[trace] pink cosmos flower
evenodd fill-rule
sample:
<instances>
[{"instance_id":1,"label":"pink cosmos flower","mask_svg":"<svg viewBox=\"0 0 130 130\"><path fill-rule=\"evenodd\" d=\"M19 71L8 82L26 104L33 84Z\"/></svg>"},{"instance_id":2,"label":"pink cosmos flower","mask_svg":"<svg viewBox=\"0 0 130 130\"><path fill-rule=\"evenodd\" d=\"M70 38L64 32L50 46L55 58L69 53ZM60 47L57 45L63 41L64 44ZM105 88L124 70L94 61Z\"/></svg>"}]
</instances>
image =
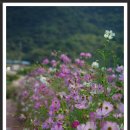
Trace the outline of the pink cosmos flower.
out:
<instances>
[{"instance_id":1,"label":"pink cosmos flower","mask_svg":"<svg viewBox=\"0 0 130 130\"><path fill-rule=\"evenodd\" d=\"M48 64L49 62L49 60L47 58L43 60L42 63L43 64Z\"/></svg>"},{"instance_id":2,"label":"pink cosmos flower","mask_svg":"<svg viewBox=\"0 0 130 130\"><path fill-rule=\"evenodd\" d=\"M85 130L96 130L96 124L93 122L87 122L86 125Z\"/></svg>"},{"instance_id":3,"label":"pink cosmos flower","mask_svg":"<svg viewBox=\"0 0 130 130\"><path fill-rule=\"evenodd\" d=\"M113 111L113 105L109 102L104 101L101 108L97 109L96 112L96 118L102 119L103 118L108 116L111 111Z\"/></svg>"},{"instance_id":4,"label":"pink cosmos flower","mask_svg":"<svg viewBox=\"0 0 130 130\"><path fill-rule=\"evenodd\" d=\"M41 67L38 68L31 73L31 75L37 75L44 74L45 73L45 69Z\"/></svg>"},{"instance_id":5,"label":"pink cosmos flower","mask_svg":"<svg viewBox=\"0 0 130 130\"><path fill-rule=\"evenodd\" d=\"M52 126L54 122L52 118L50 116L42 125L43 130L44 129L47 129L51 127Z\"/></svg>"},{"instance_id":6,"label":"pink cosmos flower","mask_svg":"<svg viewBox=\"0 0 130 130\"><path fill-rule=\"evenodd\" d=\"M86 53L85 56L87 58L91 58L92 56L92 54L90 53Z\"/></svg>"},{"instance_id":7,"label":"pink cosmos flower","mask_svg":"<svg viewBox=\"0 0 130 130\"><path fill-rule=\"evenodd\" d=\"M34 120L33 123L34 126L39 126L40 125L40 121L38 120Z\"/></svg>"},{"instance_id":8,"label":"pink cosmos flower","mask_svg":"<svg viewBox=\"0 0 130 130\"><path fill-rule=\"evenodd\" d=\"M119 80L122 81L124 81L124 74L120 74L119 76Z\"/></svg>"},{"instance_id":9,"label":"pink cosmos flower","mask_svg":"<svg viewBox=\"0 0 130 130\"><path fill-rule=\"evenodd\" d=\"M75 61L77 65L81 66L81 67L85 65L85 64L84 60L76 59Z\"/></svg>"},{"instance_id":10,"label":"pink cosmos flower","mask_svg":"<svg viewBox=\"0 0 130 130\"><path fill-rule=\"evenodd\" d=\"M108 82L112 82L116 77L116 75L114 74L110 75L108 77Z\"/></svg>"},{"instance_id":11,"label":"pink cosmos flower","mask_svg":"<svg viewBox=\"0 0 130 130\"><path fill-rule=\"evenodd\" d=\"M69 57L64 54L63 53L60 57L61 60L66 64L71 62L71 59Z\"/></svg>"},{"instance_id":12,"label":"pink cosmos flower","mask_svg":"<svg viewBox=\"0 0 130 130\"><path fill-rule=\"evenodd\" d=\"M88 82L92 80L92 75L90 74L86 74L84 77L85 81Z\"/></svg>"},{"instance_id":13,"label":"pink cosmos flower","mask_svg":"<svg viewBox=\"0 0 130 130\"><path fill-rule=\"evenodd\" d=\"M53 113L59 110L60 106L60 101L56 98L55 97L52 101L50 108L50 111Z\"/></svg>"},{"instance_id":14,"label":"pink cosmos flower","mask_svg":"<svg viewBox=\"0 0 130 130\"><path fill-rule=\"evenodd\" d=\"M95 122L96 120L96 116L95 112L90 112L89 116L90 120L91 121Z\"/></svg>"},{"instance_id":15,"label":"pink cosmos flower","mask_svg":"<svg viewBox=\"0 0 130 130\"><path fill-rule=\"evenodd\" d=\"M77 103L79 104L75 104L75 107L78 109L87 109L88 108L88 104L86 103Z\"/></svg>"},{"instance_id":16,"label":"pink cosmos flower","mask_svg":"<svg viewBox=\"0 0 130 130\"><path fill-rule=\"evenodd\" d=\"M92 57L92 54L90 53L81 52L80 55L81 57L90 58Z\"/></svg>"},{"instance_id":17,"label":"pink cosmos flower","mask_svg":"<svg viewBox=\"0 0 130 130\"><path fill-rule=\"evenodd\" d=\"M86 54L83 52L81 52L80 55L81 57L85 57Z\"/></svg>"},{"instance_id":18,"label":"pink cosmos flower","mask_svg":"<svg viewBox=\"0 0 130 130\"><path fill-rule=\"evenodd\" d=\"M39 109L41 107L41 103L40 102L36 102L34 106L35 109Z\"/></svg>"},{"instance_id":19,"label":"pink cosmos flower","mask_svg":"<svg viewBox=\"0 0 130 130\"><path fill-rule=\"evenodd\" d=\"M113 72L112 68L108 68L107 71L108 72L110 73Z\"/></svg>"},{"instance_id":20,"label":"pink cosmos flower","mask_svg":"<svg viewBox=\"0 0 130 130\"><path fill-rule=\"evenodd\" d=\"M95 123L93 122L87 122L86 124L82 124L77 126L77 130L96 130L96 128L97 128Z\"/></svg>"},{"instance_id":21,"label":"pink cosmos flower","mask_svg":"<svg viewBox=\"0 0 130 130\"><path fill-rule=\"evenodd\" d=\"M55 67L57 66L57 62L54 60L52 60L51 63L52 66Z\"/></svg>"},{"instance_id":22,"label":"pink cosmos flower","mask_svg":"<svg viewBox=\"0 0 130 130\"><path fill-rule=\"evenodd\" d=\"M58 114L57 119L57 120L61 122L62 120L63 122L64 116L63 114L62 114Z\"/></svg>"},{"instance_id":23,"label":"pink cosmos flower","mask_svg":"<svg viewBox=\"0 0 130 130\"><path fill-rule=\"evenodd\" d=\"M94 84L96 83L92 84L91 88L91 92L95 94L99 94L104 92L104 87L100 84Z\"/></svg>"},{"instance_id":24,"label":"pink cosmos flower","mask_svg":"<svg viewBox=\"0 0 130 130\"><path fill-rule=\"evenodd\" d=\"M117 113L112 115L116 118L122 118L123 116L123 114L121 113Z\"/></svg>"},{"instance_id":25,"label":"pink cosmos flower","mask_svg":"<svg viewBox=\"0 0 130 130\"><path fill-rule=\"evenodd\" d=\"M103 130L120 130L119 125L117 123L113 122L107 122L109 121L105 122L102 128L100 129Z\"/></svg>"},{"instance_id":26,"label":"pink cosmos flower","mask_svg":"<svg viewBox=\"0 0 130 130\"><path fill-rule=\"evenodd\" d=\"M124 67L122 66L117 66L116 71L120 73L124 71Z\"/></svg>"},{"instance_id":27,"label":"pink cosmos flower","mask_svg":"<svg viewBox=\"0 0 130 130\"><path fill-rule=\"evenodd\" d=\"M77 130L86 130L85 127L87 125L84 124L79 125L77 126Z\"/></svg>"},{"instance_id":28,"label":"pink cosmos flower","mask_svg":"<svg viewBox=\"0 0 130 130\"><path fill-rule=\"evenodd\" d=\"M119 103L118 106L118 110L122 113L124 113L124 104L123 103Z\"/></svg>"},{"instance_id":29,"label":"pink cosmos flower","mask_svg":"<svg viewBox=\"0 0 130 130\"><path fill-rule=\"evenodd\" d=\"M64 130L62 126L63 125L55 125L50 129L53 130Z\"/></svg>"},{"instance_id":30,"label":"pink cosmos flower","mask_svg":"<svg viewBox=\"0 0 130 130\"><path fill-rule=\"evenodd\" d=\"M113 100L120 101L122 97L122 94L118 93L117 93L113 95L112 98Z\"/></svg>"},{"instance_id":31,"label":"pink cosmos flower","mask_svg":"<svg viewBox=\"0 0 130 130\"><path fill-rule=\"evenodd\" d=\"M26 91L23 91L22 96L25 98L29 96L29 95L28 91L24 90Z\"/></svg>"}]
</instances>

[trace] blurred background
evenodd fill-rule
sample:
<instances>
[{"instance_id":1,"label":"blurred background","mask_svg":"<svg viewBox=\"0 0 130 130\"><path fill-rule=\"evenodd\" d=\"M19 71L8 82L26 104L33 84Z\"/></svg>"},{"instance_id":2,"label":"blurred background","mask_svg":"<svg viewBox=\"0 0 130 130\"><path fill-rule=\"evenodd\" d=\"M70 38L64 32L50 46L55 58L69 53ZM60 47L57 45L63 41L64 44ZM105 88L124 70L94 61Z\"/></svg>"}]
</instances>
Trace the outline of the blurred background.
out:
<instances>
[{"instance_id":1,"label":"blurred background","mask_svg":"<svg viewBox=\"0 0 130 130\"><path fill-rule=\"evenodd\" d=\"M119 59L119 64L123 64L123 43L124 41L123 36L124 22L123 11L123 7L93 7L34 7L16 7L10 6L12 7L7 7L7 63L21 62L24 64L29 64L41 61L44 57L49 57L52 50L60 51L67 54L71 57L75 57L79 56L80 52L90 52L93 56L92 60L101 60L95 53L97 49L103 49L103 44L106 40L105 41L104 34L105 30L111 30L115 32L116 36L112 41L116 49L114 50Z\"/></svg>"}]
</instances>

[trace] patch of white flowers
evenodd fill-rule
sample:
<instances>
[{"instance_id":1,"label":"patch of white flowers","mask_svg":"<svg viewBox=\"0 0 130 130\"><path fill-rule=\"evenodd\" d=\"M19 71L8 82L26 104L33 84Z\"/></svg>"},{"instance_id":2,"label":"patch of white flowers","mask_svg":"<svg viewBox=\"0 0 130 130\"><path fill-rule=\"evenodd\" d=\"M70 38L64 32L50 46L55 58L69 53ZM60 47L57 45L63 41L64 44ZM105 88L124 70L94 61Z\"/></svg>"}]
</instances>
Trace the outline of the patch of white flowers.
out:
<instances>
[{"instance_id":1,"label":"patch of white flowers","mask_svg":"<svg viewBox=\"0 0 130 130\"><path fill-rule=\"evenodd\" d=\"M113 39L113 38L115 35L115 33L111 30L106 30L104 36L105 38L109 40Z\"/></svg>"}]
</instances>

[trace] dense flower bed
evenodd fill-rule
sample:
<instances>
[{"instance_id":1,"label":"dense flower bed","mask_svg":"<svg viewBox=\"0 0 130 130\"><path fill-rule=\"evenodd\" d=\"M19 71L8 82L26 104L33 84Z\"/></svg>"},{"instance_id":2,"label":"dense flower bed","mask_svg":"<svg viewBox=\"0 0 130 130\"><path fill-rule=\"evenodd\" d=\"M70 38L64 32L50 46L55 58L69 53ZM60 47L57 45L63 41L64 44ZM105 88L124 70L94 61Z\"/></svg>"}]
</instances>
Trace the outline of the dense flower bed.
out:
<instances>
[{"instance_id":1,"label":"dense flower bed","mask_svg":"<svg viewBox=\"0 0 130 130\"><path fill-rule=\"evenodd\" d=\"M123 99L124 95L123 76L124 71L123 69L123 65L118 65L114 68L101 67L97 60L89 64L88 62L89 58L93 57L91 53L85 52L80 53L79 57L73 60L65 54L60 54L59 56L56 52L52 52L53 58L49 59L45 58L41 64L34 70L26 76L24 80L21 84L24 86L22 91L19 97L19 103L20 113L19 120L24 121L26 126L32 130L45 130L43 129L52 130L123 130L124 116L124 103ZM112 39L115 34L107 31L104 37L108 40Z\"/></svg>"}]
</instances>

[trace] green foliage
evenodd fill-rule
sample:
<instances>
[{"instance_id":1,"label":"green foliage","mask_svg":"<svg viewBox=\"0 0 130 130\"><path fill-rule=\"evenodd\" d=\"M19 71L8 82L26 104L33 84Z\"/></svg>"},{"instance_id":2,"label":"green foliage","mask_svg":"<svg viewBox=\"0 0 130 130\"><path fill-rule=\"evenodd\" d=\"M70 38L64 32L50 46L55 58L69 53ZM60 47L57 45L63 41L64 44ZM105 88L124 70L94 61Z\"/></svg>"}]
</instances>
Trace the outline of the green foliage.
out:
<instances>
[{"instance_id":1,"label":"green foliage","mask_svg":"<svg viewBox=\"0 0 130 130\"><path fill-rule=\"evenodd\" d=\"M16 75L7 74L6 79L7 77L7 84L9 84L13 81L18 79L19 77L19 75L15 74Z\"/></svg>"},{"instance_id":2,"label":"green foliage","mask_svg":"<svg viewBox=\"0 0 130 130\"><path fill-rule=\"evenodd\" d=\"M7 99L11 99L16 100L17 91L15 87L11 86L8 86L6 92L6 97Z\"/></svg>"}]
</instances>

